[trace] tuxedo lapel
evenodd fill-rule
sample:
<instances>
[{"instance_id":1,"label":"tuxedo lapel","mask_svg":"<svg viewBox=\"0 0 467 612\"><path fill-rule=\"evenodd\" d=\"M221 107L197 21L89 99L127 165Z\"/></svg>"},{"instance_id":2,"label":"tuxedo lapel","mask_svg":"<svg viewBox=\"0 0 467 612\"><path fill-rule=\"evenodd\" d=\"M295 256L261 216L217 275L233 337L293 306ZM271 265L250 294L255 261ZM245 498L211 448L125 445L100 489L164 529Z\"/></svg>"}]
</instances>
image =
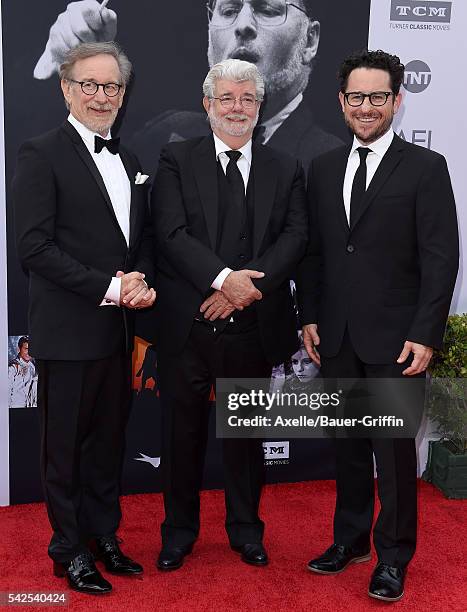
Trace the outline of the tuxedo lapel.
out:
<instances>
[{"instance_id":1,"label":"tuxedo lapel","mask_svg":"<svg viewBox=\"0 0 467 612\"><path fill-rule=\"evenodd\" d=\"M334 181L336 192L333 202L337 202L337 210L336 212L340 220L342 227L348 235L350 231L349 225L345 209L343 194L343 187L347 164L351 148L350 146L340 147L338 152L339 154L335 166L330 169L335 177L340 177L339 180Z\"/></svg>"},{"instance_id":2,"label":"tuxedo lapel","mask_svg":"<svg viewBox=\"0 0 467 612\"><path fill-rule=\"evenodd\" d=\"M395 134L393 140L378 167L366 191L365 196L355 218L352 229L357 224L381 189L387 181L401 160L404 147L404 142Z\"/></svg>"},{"instance_id":3,"label":"tuxedo lapel","mask_svg":"<svg viewBox=\"0 0 467 612\"><path fill-rule=\"evenodd\" d=\"M217 163L213 135L205 137L191 152L195 180L198 188L200 198L206 221L211 247L214 251L216 247L216 243L218 219L218 196L217 173Z\"/></svg>"},{"instance_id":4,"label":"tuxedo lapel","mask_svg":"<svg viewBox=\"0 0 467 612\"><path fill-rule=\"evenodd\" d=\"M69 121L65 121L62 127L70 139L77 153L88 168L98 187L105 201L113 219L120 231L121 229L117 219L108 193L101 175L86 146L81 137Z\"/></svg>"},{"instance_id":5,"label":"tuxedo lapel","mask_svg":"<svg viewBox=\"0 0 467 612\"><path fill-rule=\"evenodd\" d=\"M278 173L274 171L274 156L270 148L254 144L252 151L252 176L254 183L254 223L253 246L254 257L256 256L262 241L271 213L274 202L277 185L277 179Z\"/></svg>"},{"instance_id":6,"label":"tuxedo lapel","mask_svg":"<svg viewBox=\"0 0 467 612\"><path fill-rule=\"evenodd\" d=\"M132 165L131 160L127 152L121 147L119 154L126 171L130 184L131 189L130 212L130 223L129 246L132 247L135 234L137 217L139 208L137 200L138 195L137 190L143 189L145 195L146 191L144 187L136 186L135 182L136 172L137 172Z\"/></svg>"}]
</instances>

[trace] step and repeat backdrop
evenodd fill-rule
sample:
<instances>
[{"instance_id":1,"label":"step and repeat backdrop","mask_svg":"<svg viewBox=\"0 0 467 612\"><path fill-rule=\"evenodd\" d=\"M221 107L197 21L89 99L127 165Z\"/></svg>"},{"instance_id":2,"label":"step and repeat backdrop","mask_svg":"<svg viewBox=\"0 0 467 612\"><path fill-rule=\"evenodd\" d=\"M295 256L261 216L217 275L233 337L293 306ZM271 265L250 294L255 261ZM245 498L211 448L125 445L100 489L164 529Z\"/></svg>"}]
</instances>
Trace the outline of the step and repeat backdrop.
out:
<instances>
[{"instance_id":1,"label":"step and repeat backdrop","mask_svg":"<svg viewBox=\"0 0 467 612\"><path fill-rule=\"evenodd\" d=\"M67 116L57 74L57 49L84 40L115 39L124 47L134 65L134 77L116 127L120 135L139 155L146 173L154 176L161 147L170 140L179 140L206 133L208 126L203 120L201 84L211 63L234 55L240 44L232 28L212 33L204 0L180 0L170 3L141 0L137 2L82 0L70 3L60 0L22 4L14 0L1 0L3 96L0 100L0 192L1 196L0 231L3 239L0 254L0 332L3 349L0 361L0 505L42 500L39 472L39 439L37 405L37 374L33 356L28 353L27 294L28 279L16 258L9 184L14 173L17 151L23 141L59 125ZM395 124L396 132L408 141L445 153L452 176L463 236L467 237L467 188L462 179L463 148L467 138L467 125L463 108L467 92L467 84L461 79L461 62L467 50L466 38L467 10L462 0L445 1L379 0L304 0L320 34L318 51L308 66L297 61L304 42L291 34L286 23L254 40L249 60L257 62L269 85L269 100L280 108L288 102L285 91L302 83L297 106L268 143L300 158L306 168L313 156L350 141L337 98L337 72L343 56L366 47L397 53L406 65L403 106ZM160 411L158 398L157 345L151 313L140 317L133 360L133 400L122 479L123 493L160 491ZM330 478L334 477L333 457L329 440L268 440L263 445L269 482ZM297 389L317 373L303 349L273 371L274 385ZM215 438L213 409L204 486L209 488L222 486L220 444ZM452 311L467 311L467 286L460 273ZM429 429L426 425L420 433L419 460L423 468ZM306 129L318 135L313 139L301 138Z\"/></svg>"}]
</instances>

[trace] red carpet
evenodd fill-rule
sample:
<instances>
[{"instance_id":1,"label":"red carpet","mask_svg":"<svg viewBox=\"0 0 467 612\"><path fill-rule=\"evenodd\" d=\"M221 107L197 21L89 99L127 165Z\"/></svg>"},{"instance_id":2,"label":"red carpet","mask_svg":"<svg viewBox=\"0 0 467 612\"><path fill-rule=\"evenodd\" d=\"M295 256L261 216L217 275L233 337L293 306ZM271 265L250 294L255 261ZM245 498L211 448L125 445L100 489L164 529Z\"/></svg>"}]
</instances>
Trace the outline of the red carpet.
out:
<instances>
[{"instance_id":1,"label":"red carpet","mask_svg":"<svg viewBox=\"0 0 467 612\"><path fill-rule=\"evenodd\" d=\"M70 591L70 608L74 610L177 611L244 611L272 612L289 610L330 612L387 609L434 612L466 612L467 605L467 504L461 501L447 500L432 486L420 482L419 545L408 574L405 597L394 605L369 599L366 593L375 558L370 562L351 566L339 576L319 576L306 570L305 563L326 548L331 541L331 520L334 501L334 483L327 481L267 486L262 497L262 516L266 523L265 541L271 561L267 568L250 567L239 561L239 557L229 549L223 528L224 512L222 491L204 492L202 498L202 530L194 551L180 570L164 574L155 569L154 560L160 545L159 527L162 516L162 495L136 495L123 498L124 521L119 535L124 539L122 548L145 566L145 573L142 579L110 578L115 589L105 597L85 596ZM0 509L0 591L66 591L66 581L52 577L51 563L46 554L50 532L44 504L31 504ZM43 609L23 606L23 610Z\"/></svg>"}]
</instances>

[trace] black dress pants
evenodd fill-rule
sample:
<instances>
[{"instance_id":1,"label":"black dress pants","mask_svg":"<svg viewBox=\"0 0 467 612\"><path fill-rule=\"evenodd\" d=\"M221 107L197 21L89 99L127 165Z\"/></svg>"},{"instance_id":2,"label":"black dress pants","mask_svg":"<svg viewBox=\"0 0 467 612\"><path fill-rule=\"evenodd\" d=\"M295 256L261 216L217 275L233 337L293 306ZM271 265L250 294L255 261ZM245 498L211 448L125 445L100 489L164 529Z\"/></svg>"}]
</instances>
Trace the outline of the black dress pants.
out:
<instances>
[{"instance_id":1,"label":"black dress pants","mask_svg":"<svg viewBox=\"0 0 467 612\"><path fill-rule=\"evenodd\" d=\"M417 468L415 442L413 438L346 438L336 438L336 484L337 494L334 521L334 541L340 545L365 547L369 546L374 510L374 475L373 452L376 460L378 495L382 505L373 530L373 541L380 561L392 566L406 567L415 552L417 529L417 501L416 484ZM410 362L378 365L364 363L355 352L347 330L340 351L336 356L331 358L321 357L323 376L328 379L337 378L359 379L368 378L400 378ZM415 386L413 410L422 413L424 398L424 380L419 380ZM424 373L417 378L425 379Z\"/></svg>"},{"instance_id":2,"label":"black dress pants","mask_svg":"<svg viewBox=\"0 0 467 612\"><path fill-rule=\"evenodd\" d=\"M208 432L210 390L217 378L241 377L246 378L268 378L271 373L271 367L264 357L257 327L234 334L230 325L221 333L214 332L213 327L205 323L195 321L187 343L181 353L176 356L159 351L158 368L160 391L164 426L162 464L164 475L164 495L165 519L161 527L163 545L188 546L196 540L199 532L199 492L201 488ZM225 525L231 545L238 546L247 543L261 542L264 526L258 515L259 504L264 475L264 456L261 439L222 439L225 489L226 519Z\"/></svg>"},{"instance_id":3,"label":"black dress pants","mask_svg":"<svg viewBox=\"0 0 467 612\"><path fill-rule=\"evenodd\" d=\"M85 550L88 539L116 534L121 517L119 500L120 478L124 444L124 434L129 412L130 388L130 361L126 354L118 353L104 359L81 361L38 361L38 405L41 423L41 471L45 498L49 519L54 532L49 547L49 556L57 562L66 563Z\"/></svg>"}]
</instances>

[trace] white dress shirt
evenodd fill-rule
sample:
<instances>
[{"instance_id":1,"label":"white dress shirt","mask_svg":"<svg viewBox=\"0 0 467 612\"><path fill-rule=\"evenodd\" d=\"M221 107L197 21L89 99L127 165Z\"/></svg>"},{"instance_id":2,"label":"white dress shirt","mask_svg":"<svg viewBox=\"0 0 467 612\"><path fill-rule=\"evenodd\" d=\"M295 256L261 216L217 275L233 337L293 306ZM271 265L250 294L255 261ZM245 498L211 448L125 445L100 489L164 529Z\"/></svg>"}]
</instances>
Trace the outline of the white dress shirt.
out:
<instances>
[{"instance_id":1,"label":"white dress shirt","mask_svg":"<svg viewBox=\"0 0 467 612\"><path fill-rule=\"evenodd\" d=\"M252 142L251 138L245 145L238 150L243 155L238 159L237 164L243 179L246 194L252 159ZM216 159L220 161L222 168L225 174L229 158L225 152L232 149L222 141L213 133L216 153ZM225 279L232 270L226 267L219 273L210 286L216 290L220 290Z\"/></svg>"},{"instance_id":2,"label":"white dress shirt","mask_svg":"<svg viewBox=\"0 0 467 612\"><path fill-rule=\"evenodd\" d=\"M368 153L366 160L367 171L366 180L366 189L367 189L382 159L392 142L394 135L392 127L382 136L374 142L369 145L370 153ZM343 187L343 195L345 210L348 222L350 225L350 210L351 194L353 182L356 172L360 164L360 157L357 148L367 146L361 144L354 135L352 147L348 158Z\"/></svg>"},{"instance_id":3,"label":"white dress shirt","mask_svg":"<svg viewBox=\"0 0 467 612\"><path fill-rule=\"evenodd\" d=\"M95 137L100 135L91 131L70 114L68 120L78 132L92 157L102 178L112 204L118 222L128 247L129 243L130 221L131 187L129 179L119 154L112 154L105 146L100 153L95 153ZM103 300L100 305L120 305L120 297L121 279L113 277ZM110 130L105 139L111 139Z\"/></svg>"},{"instance_id":4,"label":"white dress shirt","mask_svg":"<svg viewBox=\"0 0 467 612\"><path fill-rule=\"evenodd\" d=\"M260 125L264 128L263 139L263 144L265 144L271 139L273 135L285 121L296 109L303 100L303 94L301 92L282 109L275 115Z\"/></svg>"}]
</instances>

